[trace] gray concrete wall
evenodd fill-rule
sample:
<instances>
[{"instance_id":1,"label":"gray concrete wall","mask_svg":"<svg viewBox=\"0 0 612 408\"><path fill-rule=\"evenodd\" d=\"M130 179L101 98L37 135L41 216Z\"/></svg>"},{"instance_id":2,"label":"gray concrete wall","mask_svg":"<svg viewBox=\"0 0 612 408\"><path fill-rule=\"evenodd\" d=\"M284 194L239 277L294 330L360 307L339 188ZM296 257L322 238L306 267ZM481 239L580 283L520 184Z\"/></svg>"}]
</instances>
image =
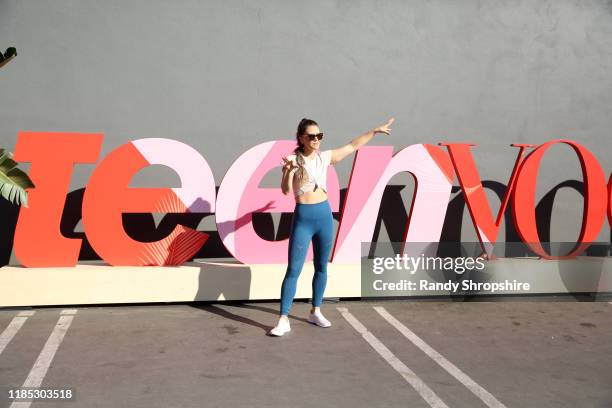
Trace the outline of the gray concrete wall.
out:
<instances>
[{"instance_id":1,"label":"gray concrete wall","mask_svg":"<svg viewBox=\"0 0 612 408\"><path fill-rule=\"evenodd\" d=\"M138 1L34 1L0 0L0 47L17 46L19 56L0 71L0 144L13 150L18 130L105 132L103 155L129 140L147 137L168 137L190 144L206 157L219 184L228 167L246 148L273 139L293 138L297 124L304 115L316 119L327 136L323 148L334 148L395 115L392 136L379 135L370 144L393 144L397 149L418 142L467 141L478 143L474 153L482 178L506 184L516 155L510 142L540 143L559 138L578 140L595 153L607 175L612 167L610 130L612 123L612 1L494 1L448 0L422 1ZM554 147L544 159L538 184L539 197L565 180L581 179L579 162L568 147ZM564 188L556 195L551 240L570 241L578 235L583 199L575 190ZM175 185L179 177L165 168L150 168L138 175L135 185L151 186ZM93 165L76 167L71 188L84 187ZM337 165L342 188L347 186L352 157ZM466 215L465 239L475 237ZM606 222L599 239L609 241L610 231ZM491 193L493 210L500 205Z\"/></svg>"}]
</instances>

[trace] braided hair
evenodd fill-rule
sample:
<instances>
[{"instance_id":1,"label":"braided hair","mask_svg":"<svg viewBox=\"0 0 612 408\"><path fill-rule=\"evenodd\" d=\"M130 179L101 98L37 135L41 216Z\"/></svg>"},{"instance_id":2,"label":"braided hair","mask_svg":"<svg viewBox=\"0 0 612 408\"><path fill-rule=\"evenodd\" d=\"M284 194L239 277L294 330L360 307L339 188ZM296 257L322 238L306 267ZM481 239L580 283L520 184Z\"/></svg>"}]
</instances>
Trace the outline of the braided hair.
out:
<instances>
[{"instance_id":1,"label":"braided hair","mask_svg":"<svg viewBox=\"0 0 612 408\"><path fill-rule=\"evenodd\" d=\"M299 166L296 172L295 177L297 177L298 186L301 186L303 181L305 177L305 170L304 168L305 162L303 154L304 154L304 146L299 137L304 134L308 126L313 125L319 126L317 122L311 119L303 118L298 125L296 134L296 138L298 146L293 151L296 156L296 162Z\"/></svg>"}]
</instances>

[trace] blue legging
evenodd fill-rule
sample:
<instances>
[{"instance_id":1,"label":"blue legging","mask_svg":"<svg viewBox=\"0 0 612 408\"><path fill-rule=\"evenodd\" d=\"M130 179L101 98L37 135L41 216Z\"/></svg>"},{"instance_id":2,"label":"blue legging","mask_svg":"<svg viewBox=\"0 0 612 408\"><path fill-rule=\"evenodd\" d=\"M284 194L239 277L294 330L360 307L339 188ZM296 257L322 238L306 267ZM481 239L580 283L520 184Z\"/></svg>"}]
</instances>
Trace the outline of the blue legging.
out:
<instances>
[{"instance_id":1,"label":"blue legging","mask_svg":"<svg viewBox=\"0 0 612 408\"><path fill-rule=\"evenodd\" d=\"M327 262L333 243L333 218L329 200L313 204L296 203L293 215L291 231L289 240L288 259L288 265L281 289L281 301L280 314L288 314L295 295L297 281L303 267L311 239L313 243L313 262L315 271L312 282L312 305L316 307L321 305L327 280Z\"/></svg>"}]
</instances>

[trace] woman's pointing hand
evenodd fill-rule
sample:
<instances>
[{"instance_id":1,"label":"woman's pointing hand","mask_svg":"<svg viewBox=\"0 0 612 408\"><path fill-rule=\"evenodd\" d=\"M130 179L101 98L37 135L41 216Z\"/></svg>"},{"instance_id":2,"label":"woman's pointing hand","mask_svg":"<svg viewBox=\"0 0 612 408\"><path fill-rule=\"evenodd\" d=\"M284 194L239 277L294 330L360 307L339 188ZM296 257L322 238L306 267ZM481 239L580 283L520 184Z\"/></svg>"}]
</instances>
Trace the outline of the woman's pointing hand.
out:
<instances>
[{"instance_id":1,"label":"woman's pointing hand","mask_svg":"<svg viewBox=\"0 0 612 408\"><path fill-rule=\"evenodd\" d=\"M394 121L395 120L394 117L391 117L385 124L374 129L374 133L384 133L388 135L390 134L391 128L389 127Z\"/></svg>"}]
</instances>

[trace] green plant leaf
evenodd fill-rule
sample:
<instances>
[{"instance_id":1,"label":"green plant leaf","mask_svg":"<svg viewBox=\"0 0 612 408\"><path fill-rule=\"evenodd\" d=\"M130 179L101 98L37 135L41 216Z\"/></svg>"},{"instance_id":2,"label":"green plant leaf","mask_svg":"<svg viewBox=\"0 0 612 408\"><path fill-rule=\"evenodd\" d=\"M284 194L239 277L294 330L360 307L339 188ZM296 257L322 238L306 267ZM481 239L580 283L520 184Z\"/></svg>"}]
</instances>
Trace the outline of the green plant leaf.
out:
<instances>
[{"instance_id":1,"label":"green plant leaf","mask_svg":"<svg viewBox=\"0 0 612 408\"><path fill-rule=\"evenodd\" d=\"M7 172L12 168L16 166L18 164L12 158L12 153L7 151L4 149L0 149L0 172L6 173Z\"/></svg>"},{"instance_id":2,"label":"green plant leaf","mask_svg":"<svg viewBox=\"0 0 612 408\"><path fill-rule=\"evenodd\" d=\"M27 208L27 193L26 189L35 187L28 174L16 167L18 163L12 159L12 153L0 147L0 196L12 203L20 205L22 204Z\"/></svg>"}]
</instances>

